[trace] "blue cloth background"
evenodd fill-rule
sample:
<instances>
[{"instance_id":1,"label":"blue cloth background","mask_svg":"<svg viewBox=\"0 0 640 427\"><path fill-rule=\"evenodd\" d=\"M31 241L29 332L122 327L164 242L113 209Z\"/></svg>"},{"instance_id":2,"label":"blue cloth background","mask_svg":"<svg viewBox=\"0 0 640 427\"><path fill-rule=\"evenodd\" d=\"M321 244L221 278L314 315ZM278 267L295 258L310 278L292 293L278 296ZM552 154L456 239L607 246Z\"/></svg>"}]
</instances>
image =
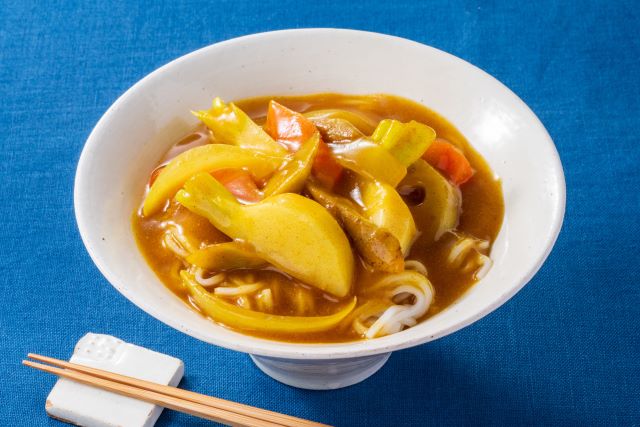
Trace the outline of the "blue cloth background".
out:
<instances>
[{"instance_id":1,"label":"blue cloth background","mask_svg":"<svg viewBox=\"0 0 640 427\"><path fill-rule=\"evenodd\" d=\"M44 415L44 400L55 379L20 366L21 359L30 351L67 358L77 339L87 331L103 332L183 359L187 366L184 388L342 426L539 425L640 425L640 224L640 140L640 9L636 1L568 2L499 2L453 1L440 4L420 1L358 2L245 1L139 3L54 1L39 3L0 0L0 179L2 183L0 259L0 425L62 425ZM395 353L382 371L362 384L332 392L313 392L289 388L261 374L246 355L207 345L167 327L136 308L110 286L93 265L79 237L74 218L72 196L74 171L83 143L100 116L121 93L152 70L181 55L214 42L250 33L297 27L343 27L376 31L405 37L446 50L486 70L515 91L540 117L557 145L565 167L568 195L565 224L554 251L533 281L499 310L460 332L426 345ZM204 421L165 410L158 425L208 425Z\"/></svg>"}]
</instances>

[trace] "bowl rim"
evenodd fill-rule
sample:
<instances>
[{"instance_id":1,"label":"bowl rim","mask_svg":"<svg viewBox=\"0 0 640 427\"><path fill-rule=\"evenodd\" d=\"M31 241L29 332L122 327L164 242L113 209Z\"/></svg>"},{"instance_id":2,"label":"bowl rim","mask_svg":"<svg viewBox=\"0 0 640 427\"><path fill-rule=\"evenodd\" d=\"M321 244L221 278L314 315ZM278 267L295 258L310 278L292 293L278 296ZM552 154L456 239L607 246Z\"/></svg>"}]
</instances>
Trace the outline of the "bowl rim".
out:
<instances>
[{"instance_id":1,"label":"bowl rim","mask_svg":"<svg viewBox=\"0 0 640 427\"><path fill-rule=\"evenodd\" d=\"M334 28L304 28L262 32L229 39L208 45L181 56L165 64L146 75L123 93L102 115L85 142L77 166L74 183L74 209L76 221L83 244L97 268L112 286L126 298L149 315L179 331L205 342L233 350L258 355L291 359L334 359L370 356L411 347L446 336L463 328L489 314L509 300L533 278L548 257L556 242L563 223L566 206L566 184L564 172L558 151L546 129L537 116L521 98L499 80L478 67L456 56L431 46L401 37L368 31ZM389 40L431 50L448 57L458 65L465 67L494 81L520 104L533 119L532 123L544 136L539 142L551 149L549 160L557 173L558 187L554 194L559 208L552 213L551 230L544 250L537 257L527 272L521 276L517 283L476 313L466 316L434 334L425 334L405 340L401 339L403 334L394 334L372 340L341 343L294 343L264 339L236 332L242 339L230 341L202 333L188 328L177 319L165 316L151 304L147 304L144 299L136 297L111 271L91 243L89 235L90 213L82 209L80 184L88 169L89 152L94 148L96 137L109 122L110 118L129 97L148 82L169 69L175 67L195 56L202 55L219 48L241 44L265 37L328 32L339 33L345 36L367 37L376 40Z\"/></svg>"}]
</instances>

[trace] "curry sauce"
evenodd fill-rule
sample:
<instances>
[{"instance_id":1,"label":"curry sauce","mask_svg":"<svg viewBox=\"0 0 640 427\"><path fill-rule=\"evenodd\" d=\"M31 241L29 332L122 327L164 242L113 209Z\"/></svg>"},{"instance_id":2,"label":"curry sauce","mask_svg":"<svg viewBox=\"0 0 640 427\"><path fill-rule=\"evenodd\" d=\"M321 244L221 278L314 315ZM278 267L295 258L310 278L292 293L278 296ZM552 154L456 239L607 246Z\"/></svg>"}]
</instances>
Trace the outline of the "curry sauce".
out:
<instances>
[{"instance_id":1,"label":"curry sauce","mask_svg":"<svg viewBox=\"0 0 640 427\"><path fill-rule=\"evenodd\" d=\"M258 124L264 123L269 100L273 100L300 113L326 109L341 109L365 115L373 124L385 119L395 119L405 123L414 120L432 127L438 136L447 140L459 148L470 162L475 172L471 179L460 186L462 205L457 231L493 243L500 229L505 209L500 182L482 158L455 127L440 115L417 103L398 97L386 95L357 96L333 94L316 94L318 95L255 98L234 102ZM163 237L168 225L179 226L183 233L201 244L212 244L232 240L219 231L204 218L192 213L175 201L171 201L165 210L145 218L139 210L133 214L133 230L138 246L151 268L165 285L187 304L199 312L181 281L179 271L184 268L183 262L164 246ZM446 234L434 242L419 233L406 259L421 261L427 269L429 279L435 291L434 299L427 312L420 320L433 316L450 305L476 282L473 272L451 267L447 262L453 238L451 234ZM335 312L344 301L298 281L273 267L266 267L262 269L230 272L228 277L270 283L275 303L273 314L288 315L299 315L292 303L296 297L295 292L312 296L307 315L320 316ZM327 331L303 334L277 334L246 331L241 332L266 338L294 342L343 342L363 339L350 328L338 327ZM358 307L368 300L362 293L372 283L379 279L382 273L373 270L354 253L356 270L351 293L358 298ZM208 131L202 125L180 139L167 153L161 164L189 148L209 143ZM429 200L411 200L412 195L403 194L413 215L418 233L429 226L430 219L417 215L415 204L429 203Z\"/></svg>"}]
</instances>

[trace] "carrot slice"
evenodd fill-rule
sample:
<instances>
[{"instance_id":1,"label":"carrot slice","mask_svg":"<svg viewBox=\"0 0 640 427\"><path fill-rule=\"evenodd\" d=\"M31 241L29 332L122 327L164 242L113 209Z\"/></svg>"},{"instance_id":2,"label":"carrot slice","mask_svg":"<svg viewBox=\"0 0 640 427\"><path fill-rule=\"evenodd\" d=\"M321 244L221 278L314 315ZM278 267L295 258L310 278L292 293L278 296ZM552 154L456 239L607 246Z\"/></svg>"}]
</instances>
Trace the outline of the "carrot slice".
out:
<instances>
[{"instance_id":1,"label":"carrot slice","mask_svg":"<svg viewBox=\"0 0 640 427\"><path fill-rule=\"evenodd\" d=\"M291 110L272 100L269 105L265 127L265 131L273 138L292 152L298 151L303 143L311 138L317 129L313 122L299 113ZM337 161L326 143L321 140L315 160L312 169L312 173L321 183L331 189L340 178L344 169Z\"/></svg>"},{"instance_id":2,"label":"carrot slice","mask_svg":"<svg viewBox=\"0 0 640 427\"><path fill-rule=\"evenodd\" d=\"M447 178L456 185L461 185L468 181L473 176L474 172L469 162L461 151L456 147L447 141L441 138L437 138L428 148L423 157L429 164L444 173Z\"/></svg>"},{"instance_id":3,"label":"carrot slice","mask_svg":"<svg viewBox=\"0 0 640 427\"><path fill-rule=\"evenodd\" d=\"M317 154L312 169L312 174L327 188L332 189L342 176L344 168L337 161L328 145L322 141L320 141Z\"/></svg>"},{"instance_id":4,"label":"carrot slice","mask_svg":"<svg viewBox=\"0 0 640 427\"><path fill-rule=\"evenodd\" d=\"M283 106L272 100L269 105L265 127L266 132L274 139L287 148L289 151L294 152L298 150L303 142L307 141L317 130L313 123L302 115Z\"/></svg>"},{"instance_id":5,"label":"carrot slice","mask_svg":"<svg viewBox=\"0 0 640 427\"><path fill-rule=\"evenodd\" d=\"M258 202L261 198L260 192L250 173L243 169L223 169L212 172L212 176L218 180L223 185L238 199L247 202Z\"/></svg>"}]
</instances>

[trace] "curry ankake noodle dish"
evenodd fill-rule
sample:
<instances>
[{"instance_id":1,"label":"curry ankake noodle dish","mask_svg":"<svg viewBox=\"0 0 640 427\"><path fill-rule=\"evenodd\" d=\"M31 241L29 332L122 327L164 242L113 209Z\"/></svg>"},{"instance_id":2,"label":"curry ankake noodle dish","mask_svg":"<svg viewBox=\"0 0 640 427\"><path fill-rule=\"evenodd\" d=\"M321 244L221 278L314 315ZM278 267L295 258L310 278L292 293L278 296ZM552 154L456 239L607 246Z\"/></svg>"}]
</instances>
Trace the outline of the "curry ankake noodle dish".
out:
<instances>
[{"instance_id":1,"label":"curry ankake noodle dish","mask_svg":"<svg viewBox=\"0 0 640 427\"><path fill-rule=\"evenodd\" d=\"M134 214L133 228L139 246L150 266L166 286L199 313L226 327L255 336L292 342L343 342L380 337L402 331L443 310L486 274L492 263L488 253L501 225L504 207L500 183L484 161L457 130L442 117L419 104L391 95L354 96L322 94L308 96L255 98L227 104L217 97L210 110L194 112L202 124L174 144L151 174L141 208Z\"/></svg>"}]
</instances>

